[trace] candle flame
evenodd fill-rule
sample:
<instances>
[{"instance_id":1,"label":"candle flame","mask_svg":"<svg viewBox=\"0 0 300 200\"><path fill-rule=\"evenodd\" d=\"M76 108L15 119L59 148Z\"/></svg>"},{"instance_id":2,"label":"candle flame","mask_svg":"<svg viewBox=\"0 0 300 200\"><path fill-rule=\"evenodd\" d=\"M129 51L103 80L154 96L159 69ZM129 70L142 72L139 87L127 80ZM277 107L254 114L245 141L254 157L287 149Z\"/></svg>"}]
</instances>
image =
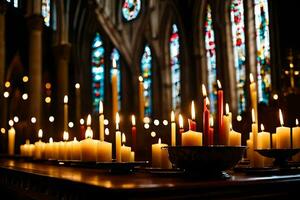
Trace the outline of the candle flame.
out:
<instances>
[{"instance_id":1,"label":"candle flame","mask_svg":"<svg viewBox=\"0 0 300 200\"><path fill-rule=\"evenodd\" d=\"M265 130L264 127L264 125L262 123L260 127L262 132Z\"/></svg>"},{"instance_id":2,"label":"candle flame","mask_svg":"<svg viewBox=\"0 0 300 200\"><path fill-rule=\"evenodd\" d=\"M252 123L255 123L256 122L255 117L255 113L253 107L251 111L252 117Z\"/></svg>"},{"instance_id":3,"label":"candle flame","mask_svg":"<svg viewBox=\"0 0 300 200\"><path fill-rule=\"evenodd\" d=\"M171 122L175 122L175 115L174 111L171 111Z\"/></svg>"},{"instance_id":4,"label":"candle flame","mask_svg":"<svg viewBox=\"0 0 300 200\"><path fill-rule=\"evenodd\" d=\"M122 133L122 143L126 143L126 137L124 133Z\"/></svg>"},{"instance_id":5,"label":"candle flame","mask_svg":"<svg viewBox=\"0 0 300 200\"><path fill-rule=\"evenodd\" d=\"M254 82L254 78L252 73L251 72L249 76L250 80L250 83L253 83Z\"/></svg>"},{"instance_id":6,"label":"candle flame","mask_svg":"<svg viewBox=\"0 0 300 200\"><path fill-rule=\"evenodd\" d=\"M161 144L161 138L158 139L158 144Z\"/></svg>"},{"instance_id":7,"label":"candle flame","mask_svg":"<svg viewBox=\"0 0 300 200\"><path fill-rule=\"evenodd\" d=\"M108 137L109 133L109 129L107 128L105 128L105 135L107 135Z\"/></svg>"},{"instance_id":8,"label":"candle flame","mask_svg":"<svg viewBox=\"0 0 300 200\"><path fill-rule=\"evenodd\" d=\"M116 130L119 130L120 117L118 111L116 114L116 119L115 117L116 123Z\"/></svg>"},{"instance_id":9,"label":"candle flame","mask_svg":"<svg viewBox=\"0 0 300 200\"><path fill-rule=\"evenodd\" d=\"M69 140L69 133L66 131L64 131L63 134L63 140L65 141Z\"/></svg>"},{"instance_id":10,"label":"candle flame","mask_svg":"<svg viewBox=\"0 0 300 200\"><path fill-rule=\"evenodd\" d=\"M281 109L279 109L279 117L281 126L285 125L284 124L284 122L283 115Z\"/></svg>"},{"instance_id":11,"label":"candle flame","mask_svg":"<svg viewBox=\"0 0 300 200\"><path fill-rule=\"evenodd\" d=\"M209 98L206 97L206 106L209 106L210 104Z\"/></svg>"},{"instance_id":12,"label":"candle flame","mask_svg":"<svg viewBox=\"0 0 300 200\"><path fill-rule=\"evenodd\" d=\"M210 116L210 120L209 118L210 123L210 127L213 127L214 125L214 121L213 116Z\"/></svg>"},{"instance_id":13,"label":"candle flame","mask_svg":"<svg viewBox=\"0 0 300 200\"><path fill-rule=\"evenodd\" d=\"M202 93L205 98L207 95L206 88L204 84L202 84Z\"/></svg>"},{"instance_id":14,"label":"candle flame","mask_svg":"<svg viewBox=\"0 0 300 200\"><path fill-rule=\"evenodd\" d=\"M141 82L143 82L143 77L141 76L139 76L138 80Z\"/></svg>"},{"instance_id":15,"label":"candle flame","mask_svg":"<svg viewBox=\"0 0 300 200\"><path fill-rule=\"evenodd\" d=\"M223 89L222 88L221 82L218 80L217 81L217 85L219 90Z\"/></svg>"},{"instance_id":16,"label":"candle flame","mask_svg":"<svg viewBox=\"0 0 300 200\"><path fill-rule=\"evenodd\" d=\"M77 138L75 136L73 140L75 142L77 142Z\"/></svg>"},{"instance_id":17,"label":"candle flame","mask_svg":"<svg viewBox=\"0 0 300 200\"><path fill-rule=\"evenodd\" d=\"M296 126L300 125L299 124L299 123L298 119L295 120Z\"/></svg>"},{"instance_id":18,"label":"candle flame","mask_svg":"<svg viewBox=\"0 0 300 200\"><path fill-rule=\"evenodd\" d=\"M53 138L51 136L49 139L49 143L53 144L51 143L53 143Z\"/></svg>"},{"instance_id":19,"label":"candle flame","mask_svg":"<svg viewBox=\"0 0 300 200\"><path fill-rule=\"evenodd\" d=\"M115 70L117 68L117 64L115 59L112 60L112 65Z\"/></svg>"},{"instance_id":20,"label":"candle flame","mask_svg":"<svg viewBox=\"0 0 300 200\"><path fill-rule=\"evenodd\" d=\"M86 121L87 125L87 126L91 126L91 117L90 113L87 117L87 123Z\"/></svg>"},{"instance_id":21,"label":"candle flame","mask_svg":"<svg viewBox=\"0 0 300 200\"><path fill-rule=\"evenodd\" d=\"M90 126L88 126L85 133L85 138L93 138L93 131Z\"/></svg>"},{"instance_id":22,"label":"candle flame","mask_svg":"<svg viewBox=\"0 0 300 200\"><path fill-rule=\"evenodd\" d=\"M192 101L191 106L191 116L192 120L195 120L195 108L194 101Z\"/></svg>"},{"instance_id":23,"label":"candle flame","mask_svg":"<svg viewBox=\"0 0 300 200\"><path fill-rule=\"evenodd\" d=\"M225 105L225 114L228 115L229 113L229 106L227 102Z\"/></svg>"},{"instance_id":24,"label":"candle flame","mask_svg":"<svg viewBox=\"0 0 300 200\"><path fill-rule=\"evenodd\" d=\"M40 140L43 136L43 130L41 129L39 129L38 134L38 138L40 138Z\"/></svg>"},{"instance_id":25,"label":"candle flame","mask_svg":"<svg viewBox=\"0 0 300 200\"><path fill-rule=\"evenodd\" d=\"M99 103L99 114L103 114L103 102L101 100Z\"/></svg>"},{"instance_id":26,"label":"candle flame","mask_svg":"<svg viewBox=\"0 0 300 200\"><path fill-rule=\"evenodd\" d=\"M135 115L133 115L131 116L132 126L136 126L136 120Z\"/></svg>"},{"instance_id":27,"label":"candle flame","mask_svg":"<svg viewBox=\"0 0 300 200\"><path fill-rule=\"evenodd\" d=\"M184 125L183 122L183 118L181 114L179 114L179 125L180 129L183 129Z\"/></svg>"},{"instance_id":28,"label":"candle flame","mask_svg":"<svg viewBox=\"0 0 300 200\"><path fill-rule=\"evenodd\" d=\"M64 98L64 104L67 104L68 102L68 95L65 95Z\"/></svg>"}]
</instances>

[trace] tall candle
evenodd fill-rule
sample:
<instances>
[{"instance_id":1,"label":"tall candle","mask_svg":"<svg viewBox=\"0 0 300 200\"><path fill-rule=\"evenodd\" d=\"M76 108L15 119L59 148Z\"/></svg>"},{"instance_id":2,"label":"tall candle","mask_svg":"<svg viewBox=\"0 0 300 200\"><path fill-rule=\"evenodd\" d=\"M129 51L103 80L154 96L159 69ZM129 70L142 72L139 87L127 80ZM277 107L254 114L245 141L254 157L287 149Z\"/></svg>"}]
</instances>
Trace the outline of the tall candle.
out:
<instances>
[{"instance_id":1,"label":"tall candle","mask_svg":"<svg viewBox=\"0 0 300 200\"><path fill-rule=\"evenodd\" d=\"M14 155L15 151L15 138L16 132L14 128L13 127L12 125L8 132L8 154L10 155Z\"/></svg>"},{"instance_id":2,"label":"tall candle","mask_svg":"<svg viewBox=\"0 0 300 200\"><path fill-rule=\"evenodd\" d=\"M284 125L284 122L282 112L280 108L279 110L279 115L281 127L277 127L276 129L277 141L277 148L280 149L287 149L291 148L290 137L290 128L282 126Z\"/></svg>"},{"instance_id":3,"label":"tall candle","mask_svg":"<svg viewBox=\"0 0 300 200\"><path fill-rule=\"evenodd\" d=\"M100 141L104 141L104 119L103 108L103 104L101 100L99 103L99 125L100 137L99 135Z\"/></svg>"},{"instance_id":4,"label":"tall candle","mask_svg":"<svg viewBox=\"0 0 300 200\"><path fill-rule=\"evenodd\" d=\"M180 137L181 135L184 131L184 129L183 118L181 114L180 113L178 118L179 122L179 127Z\"/></svg>"},{"instance_id":5,"label":"tall candle","mask_svg":"<svg viewBox=\"0 0 300 200\"><path fill-rule=\"evenodd\" d=\"M116 153L116 160L117 162L121 162L121 131L120 133L119 128L120 118L118 112L116 114L116 133L115 137Z\"/></svg>"},{"instance_id":6,"label":"tall candle","mask_svg":"<svg viewBox=\"0 0 300 200\"><path fill-rule=\"evenodd\" d=\"M300 148L300 129L298 119L296 119L296 127L293 127L292 130L292 136L293 148L295 149ZM300 153L296 154L294 157L293 155L293 160L299 162L300 160Z\"/></svg>"},{"instance_id":7,"label":"tall candle","mask_svg":"<svg viewBox=\"0 0 300 200\"><path fill-rule=\"evenodd\" d=\"M80 121L80 135L81 133L80 137L81 139L85 139L85 128L84 124L85 122L83 118L81 118Z\"/></svg>"},{"instance_id":8,"label":"tall candle","mask_svg":"<svg viewBox=\"0 0 300 200\"><path fill-rule=\"evenodd\" d=\"M133 150L136 150L137 146L136 148L136 136L137 138L136 133L136 120L134 115L133 114L131 118L132 124L131 132L132 134L132 146Z\"/></svg>"},{"instance_id":9,"label":"tall candle","mask_svg":"<svg viewBox=\"0 0 300 200\"><path fill-rule=\"evenodd\" d=\"M64 131L68 131L68 97L66 94L64 97Z\"/></svg>"},{"instance_id":10,"label":"tall candle","mask_svg":"<svg viewBox=\"0 0 300 200\"><path fill-rule=\"evenodd\" d=\"M209 108L209 99L207 98L206 102L205 100L206 106L206 108L203 113L203 126L204 142L205 140L204 144L206 145L209 145L209 135L210 123L209 125L210 117L210 112L208 106Z\"/></svg>"},{"instance_id":11,"label":"tall candle","mask_svg":"<svg viewBox=\"0 0 300 200\"><path fill-rule=\"evenodd\" d=\"M255 117L256 122L258 118L257 109L257 95L256 82L255 84L254 79L252 73L250 73L250 92L251 102L252 108L254 109Z\"/></svg>"},{"instance_id":12,"label":"tall candle","mask_svg":"<svg viewBox=\"0 0 300 200\"><path fill-rule=\"evenodd\" d=\"M223 108L224 103L223 100L223 93L222 86L219 80L217 80L217 84L218 88L217 93L217 106L218 104L217 117L218 129L219 138L225 138L220 135L224 134L222 133L223 121L223 111L224 113Z\"/></svg>"},{"instance_id":13,"label":"tall candle","mask_svg":"<svg viewBox=\"0 0 300 200\"><path fill-rule=\"evenodd\" d=\"M66 131L64 131L63 136L63 142L64 140L63 145L62 151L63 153L63 159L66 160L70 159L71 155L71 145L69 148L68 145L69 147L68 143L69 137L69 133ZM67 155L70 154L70 156Z\"/></svg>"},{"instance_id":14,"label":"tall candle","mask_svg":"<svg viewBox=\"0 0 300 200\"><path fill-rule=\"evenodd\" d=\"M143 77L141 76L139 76L139 88L138 86L139 90L139 106L140 118L142 122L144 118L144 108L145 104L144 97L144 86Z\"/></svg>"},{"instance_id":15,"label":"tall candle","mask_svg":"<svg viewBox=\"0 0 300 200\"><path fill-rule=\"evenodd\" d=\"M75 85L76 104L76 121L80 120L81 114L81 92L80 85L81 84L77 83Z\"/></svg>"},{"instance_id":16,"label":"tall candle","mask_svg":"<svg viewBox=\"0 0 300 200\"><path fill-rule=\"evenodd\" d=\"M214 145L214 123L213 116L210 116L210 124L208 136L208 145Z\"/></svg>"},{"instance_id":17,"label":"tall candle","mask_svg":"<svg viewBox=\"0 0 300 200\"><path fill-rule=\"evenodd\" d=\"M117 73L118 73L117 66L115 59L113 59L113 63L112 80L112 116L116 116L116 114L118 111L118 89L117 91L118 86L118 82Z\"/></svg>"},{"instance_id":18,"label":"tall candle","mask_svg":"<svg viewBox=\"0 0 300 200\"><path fill-rule=\"evenodd\" d=\"M176 130L175 115L173 110L171 113L171 146L176 146Z\"/></svg>"},{"instance_id":19,"label":"tall candle","mask_svg":"<svg viewBox=\"0 0 300 200\"><path fill-rule=\"evenodd\" d=\"M192 121L191 119L189 123L190 129L190 130L195 131L196 131L196 124L195 117L196 119L195 114L195 108L194 101L192 101L191 106L191 117Z\"/></svg>"},{"instance_id":20,"label":"tall candle","mask_svg":"<svg viewBox=\"0 0 300 200\"><path fill-rule=\"evenodd\" d=\"M220 144L224 145L228 145L229 141L229 136L231 121L231 113L229 111L229 105L226 103L225 109L226 111L224 116L223 117L222 136L221 134L219 140L220 140Z\"/></svg>"},{"instance_id":21,"label":"tall candle","mask_svg":"<svg viewBox=\"0 0 300 200\"><path fill-rule=\"evenodd\" d=\"M258 126L256 120L255 114L255 110L252 108L251 112L252 116L252 126L253 142L253 148L256 149L257 149L257 142Z\"/></svg>"}]
</instances>

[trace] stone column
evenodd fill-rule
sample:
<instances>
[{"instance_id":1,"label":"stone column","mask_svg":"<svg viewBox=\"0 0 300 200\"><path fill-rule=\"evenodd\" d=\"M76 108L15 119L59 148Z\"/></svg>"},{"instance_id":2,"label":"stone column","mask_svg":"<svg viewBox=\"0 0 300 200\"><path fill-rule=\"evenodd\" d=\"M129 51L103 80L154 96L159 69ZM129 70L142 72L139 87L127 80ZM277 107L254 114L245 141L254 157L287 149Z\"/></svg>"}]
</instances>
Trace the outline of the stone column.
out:
<instances>
[{"instance_id":1,"label":"stone column","mask_svg":"<svg viewBox=\"0 0 300 200\"><path fill-rule=\"evenodd\" d=\"M3 91L4 93L4 86L5 68L5 26L5 19L6 7L4 1L1 1L0 4L0 103L1 107L3 106L2 112L0 112L0 120L1 120L0 124L0 128L5 127L6 120L5 113L4 111L7 109L3 108L7 106L2 104L4 103Z\"/></svg>"},{"instance_id":2,"label":"stone column","mask_svg":"<svg viewBox=\"0 0 300 200\"><path fill-rule=\"evenodd\" d=\"M56 86L57 84L56 97L56 105L57 115L56 119L58 131L60 133L62 133L63 129L63 105L64 95L69 95L68 89L69 89L68 85L69 85L68 67L70 54L71 46L68 42L63 44L58 44L58 45L54 47L54 52L56 60L57 70L57 79ZM70 96L69 98L69 104L70 102Z\"/></svg>"},{"instance_id":3,"label":"stone column","mask_svg":"<svg viewBox=\"0 0 300 200\"><path fill-rule=\"evenodd\" d=\"M28 18L29 32L29 99L30 103L29 110L29 114L30 118L32 117L36 117L37 121L35 129L41 128L42 114L41 116L42 89L42 85L41 87L42 81L42 38L43 20L42 16L38 15L33 15Z\"/></svg>"}]
</instances>

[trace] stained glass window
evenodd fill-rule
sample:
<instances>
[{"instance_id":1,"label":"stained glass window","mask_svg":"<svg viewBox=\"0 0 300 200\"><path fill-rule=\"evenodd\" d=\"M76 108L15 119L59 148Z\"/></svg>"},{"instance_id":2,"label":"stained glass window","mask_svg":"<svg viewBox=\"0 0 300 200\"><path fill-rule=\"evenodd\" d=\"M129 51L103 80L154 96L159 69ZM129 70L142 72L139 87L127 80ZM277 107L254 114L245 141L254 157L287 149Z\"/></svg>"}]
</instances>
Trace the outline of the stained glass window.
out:
<instances>
[{"instance_id":1,"label":"stained glass window","mask_svg":"<svg viewBox=\"0 0 300 200\"><path fill-rule=\"evenodd\" d=\"M254 0L254 6L256 34L257 57L257 72L258 92L258 96L259 102L264 102L268 105L271 86L271 77L270 54L270 49L269 26L269 21L268 4L268 0Z\"/></svg>"},{"instance_id":2,"label":"stained glass window","mask_svg":"<svg viewBox=\"0 0 300 200\"><path fill-rule=\"evenodd\" d=\"M172 24L172 31L171 36L169 40L170 48L170 61L171 73L172 93L172 110L176 110L180 109L181 99L181 95L180 76L180 63L179 59L180 51L180 47L178 29L176 24Z\"/></svg>"},{"instance_id":3,"label":"stained glass window","mask_svg":"<svg viewBox=\"0 0 300 200\"><path fill-rule=\"evenodd\" d=\"M52 1L48 0L42 0L42 13L41 13L44 18L44 21L45 25L49 27L50 25L50 2Z\"/></svg>"},{"instance_id":4,"label":"stained glass window","mask_svg":"<svg viewBox=\"0 0 300 200\"><path fill-rule=\"evenodd\" d=\"M145 106L144 104L145 116L146 116L150 117L152 113L152 61L151 50L149 46L147 45L146 44L141 60L141 71L144 82L144 88Z\"/></svg>"},{"instance_id":5,"label":"stained glass window","mask_svg":"<svg viewBox=\"0 0 300 200\"><path fill-rule=\"evenodd\" d=\"M119 51L115 48L112 50L111 57L111 76L112 78L113 68L113 60L115 60L117 67L116 66L117 70L117 77L118 81L117 85L118 84L117 88L118 92L118 108L120 111L121 107L121 74L120 69L121 71L120 66L120 55Z\"/></svg>"},{"instance_id":6,"label":"stained glass window","mask_svg":"<svg viewBox=\"0 0 300 200\"><path fill-rule=\"evenodd\" d=\"M136 18L140 12L141 8L141 0L124 0L124 2L122 6L122 13L124 18L128 21L130 21Z\"/></svg>"},{"instance_id":7,"label":"stained glass window","mask_svg":"<svg viewBox=\"0 0 300 200\"><path fill-rule=\"evenodd\" d=\"M232 36L233 42L234 62L235 66L237 94L238 110L238 114L241 114L246 109L245 92L245 82L246 78L245 65L245 37L244 26L245 28L244 21L244 15L243 0L232 0L231 6L230 9L231 20Z\"/></svg>"},{"instance_id":8,"label":"stained glass window","mask_svg":"<svg viewBox=\"0 0 300 200\"><path fill-rule=\"evenodd\" d=\"M216 59L215 38L215 34L214 34L212 18L211 9L210 5L207 6L207 10L204 27L205 25L205 44L207 60L208 80L208 92L210 103L210 111L215 114L216 101L217 97L216 96L217 91L216 82L217 73L216 66Z\"/></svg>"},{"instance_id":9,"label":"stained glass window","mask_svg":"<svg viewBox=\"0 0 300 200\"><path fill-rule=\"evenodd\" d=\"M104 47L103 42L99 33L96 33L96 35L93 41L92 46L92 53L91 57L92 61L92 90L93 104L93 108L94 112L98 112L100 100L104 101L104 80L105 76L104 67Z\"/></svg>"}]
</instances>

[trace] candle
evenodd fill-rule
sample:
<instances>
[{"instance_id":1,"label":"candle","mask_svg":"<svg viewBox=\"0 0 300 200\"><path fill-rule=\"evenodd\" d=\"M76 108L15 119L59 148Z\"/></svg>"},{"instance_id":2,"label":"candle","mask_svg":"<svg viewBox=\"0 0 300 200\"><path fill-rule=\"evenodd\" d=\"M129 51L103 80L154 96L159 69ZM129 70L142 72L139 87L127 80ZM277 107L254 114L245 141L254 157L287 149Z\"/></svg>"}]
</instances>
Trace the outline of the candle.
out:
<instances>
[{"instance_id":1,"label":"candle","mask_svg":"<svg viewBox=\"0 0 300 200\"><path fill-rule=\"evenodd\" d=\"M68 131L68 97L66 94L64 97L64 131Z\"/></svg>"},{"instance_id":2,"label":"candle","mask_svg":"<svg viewBox=\"0 0 300 200\"><path fill-rule=\"evenodd\" d=\"M258 118L257 109L257 95L256 82L255 84L254 79L252 74L251 72L249 76L250 78L250 90L251 104L253 109L254 109L255 116L256 122Z\"/></svg>"},{"instance_id":3,"label":"candle","mask_svg":"<svg viewBox=\"0 0 300 200\"><path fill-rule=\"evenodd\" d=\"M276 149L277 147L277 137L276 133L273 133L272 136L272 149Z\"/></svg>"},{"instance_id":4,"label":"candle","mask_svg":"<svg viewBox=\"0 0 300 200\"><path fill-rule=\"evenodd\" d=\"M182 146L202 146L202 133L200 132L196 132L191 130L187 130L189 131L182 133Z\"/></svg>"},{"instance_id":5,"label":"candle","mask_svg":"<svg viewBox=\"0 0 300 200\"><path fill-rule=\"evenodd\" d=\"M258 133L257 144L257 149L269 149L271 148L270 133L264 131L264 127L262 123L261 126L261 132ZM261 167L271 166L272 164L272 159L266 157L260 156L259 162Z\"/></svg>"},{"instance_id":6,"label":"candle","mask_svg":"<svg viewBox=\"0 0 300 200\"><path fill-rule=\"evenodd\" d=\"M75 85L75 89L76 103L76 121L79 120L80 120L81 114L81 94L80 83L76 83Z\"/></svg>"},{"instance_id":7,"label":"candle","mask_svg":"<svg viewBox=\"0 0 300 200\"><path fill-rule=\"evenodd\" d=\"M124 133L122 133L122 141L123 145L121 147L121 161L124 162L130 162L131 152L131 147L129 147L125 146L126 141L126 137Z\"/></svg>"},{"instance_id":8,"label":"candle","mask_svg":"<svg viewBox=\"0 0 300 200\"><path fill-rule=\"evenodd\" d=\"M41 159L45 156L43 155L44 153L45 143L41 141L42 137L43 137L43 133L42 129L39 129L38 134L39 141L37 142L35 142L35 150L34 152L35 156L34 154L35 159Z\"/></svg>"},{"instance_id":9,"label":"candle","mask_svg":"<svg viewBox=\"0 0 300 200\"><path fill-rule=\"evenodd\" d=\"M131 151L130 162L134 162L135 160L135 152L133 151Z\"/></svg>"},{"instance_id":10,"label":"candle","mask_svg":"<svg viewBox=\"0 0 300 200\"><path fill-rule=\"evenodd\" d=\"M167 144L163 144L162 145L161 140L159 137L158 143L152 145L152 167L157 168L167 168L170 166L166 166L169 164L165 164L169 162L168 154L164 153L166 152L162 150L162 147L168 146Z\"/></svg>"},{"instance_id":11,"label":"candle","mask_svg":"<svg viewBox=\"0 0 300 200\"><path fill-rule=\"evenodd\" d=\"M71 156L71 160L79 160L81 159L81 155L80 142L76 140L78 139L75 137L74 137L71 148L72 149Z\"/></svg>"},{"instance_id":12,"label":"candle","mask_svg":"<svg viewBox=\"0 0 300 200\"><path fill-rule=\"evenodd\" d=\"M116 116L116 114L118 111L118 89L117 91L118 86L117 73L118 73L117 66L115 59L113 59L113 63L112 80L112 116Z\"/></svg>"},{"instance_id":13,"label":"candle","mask_svg":"<svg viewBox=\"0 0 300 200\"><path fill-rule=\"evenodd\" d=\"M133 150L136 150L137 146L136 148L136 120L134 115L131 116L132 126L131 132L132 134L132 146Z\"/></svg>"},{"instance_id":14,"label":"candle","mask_svg":"<svg viewBox=\"0 0 300 200\"><path fill-rule=\"evenodd\" d=\"M213 126L214 128L214 123L213 116L210 116L210 124L208 136L208 145L214 145L214 130Z\"/></svg>"},{"instance_id":15,"label":"candle","mask_svg":"<svg viewBox=\"0 0 300 200\"><path fill-rule=\"evenodd\" d=\"M219 141L220 139L220 144L224 145L228 145L229 141L229 136L231 121L231 112L229 112L229 107L228 103L226 103L225 108L225 116L224 114L223 119L222 134L220 136Z\"/></svg>"},{"instance_id":16,"label":"candle","mask_svg":"<svg viewBox=\"0 0 300 200\"><path fill-rule=\"evenodd\" d=\"M291 148L290 137L290 128L282 126L284 125L284 122L282 112L280 108L279 110L279 115L281 127L277 127L276 129L277 141L277 148L280 149L287 149Z\"/></svg>"},{"instance_id":17,"label":"candle","mask_svg":"<svg viewBox=\"0 0 300 200\"><path fill-rule=\"evenodd\" d=\"M85 122L83 118L81 118L79 122L80 122L80 138L83 139L85 138L85 128L84 124Z\"/></svg>"},{"instance_id":18,"label":"candle","mask_svg":"<svg viewBox=\"0 0 300 200\"><path fill-rule=\"evenodd\" d=\"M295 149L300 148L300 129L298 119L296 119L296 127L293 127L292 132L292 136L293 148ZM297 154L294 156L293 155L293 160L299 162L300 160L300 155L299 153Z\"/></svg>"},{"instance_id":19,"label":"candle","mask_svg":"<svg viewBox=\"0 0 300 200\"><path fill-rule=\"evenodd\" d=\"M205 140L204 144L206 145L209 145L209 137L210 121L209 123L210 119L210 112L208 107L209 105L209 99L207 98L206 102L205 100L206 106L206 108L203 113L203 126L204 142Z\"/></svg>"},{"instance_id":20,"label":"candle","mask_svg":"<svg viewBox=\"0 0 300 200\"><path fill-rule=\"evenodd\" d=\"M111 162L112 160L112 143L107 142L103 141L98 141L97 146L97 162Z\"/></svg>"},{"instance_id":21,"label":"candle","mask_svg":"<svg viewBox=\"0 0 300 200\"><path fill-rule=\"evenodd\" d=\"M54 148L53 139L51 136L49 139L49 144L48 142L45 146L45 155L46 159L53 159L54 157Z\"/></svg>"},{"instance_id":22,"label":"candle","mask_svg":"<svg viewBox=\"0 0 300 200\"><path fill-rule=\"evenodd\" d=\"M11 125L11 127L8 131L8 154L10 155L14 155L15 153L15 138L16 132L14 128L13 127L13 123L9 125Z\"/></svg>"},{"instance_id":23,"label":"candle","mask_svg":"<svg viewBox=\"0 0 300 200\"><path fill-rule=\"evenodd\" d=\"M116 133L115 137L116 153L116 160L117 162L121 162L121 131L120 133L119 128L120 118L118 112L116 114Z\"/></svg>"},{"instance_id":24,"label":"candle","mask_svg":"<svg viewBox=\"0 0 300 200\"><path fill-rule=\"evenodd\" d=\"M180 136L184 131L184 129L183 118L181 114L179 114L179 119L178 117L179 123L179 128Z\"/></svg>"},{"instance_id":25,"label":"candle","mask_svg":"<svg viewBox=\"0 0 300 200\"><path fill-rule=\"evenodd\" d=\"M192 101L191 106L191 119L192 117L191 121L190 119L188 120L189 124L189 129L193 131L196 131L196 127L195 116L195 108L194 101Z\"/></svg>"},{"instance_id":26,"label":"candle","mask_svg":"<svg viewBox=\"0 0 300 200\"><path fill-rule=\"evenodd\" d=\"M255 111L252 107L251 113L252 115L252 126L253 142L253 148L256 149L257 149L257 142L258 126L256 122Z\"/></svg>"},{"instance_id":27,"label":"candle","mask_svg":"<svg viewBox=\"0 0 300 200\"><path fill-rule=\"evenodd\" d=\"M87 128L85 134L86 139L80 141L81 151L81 160L84 161L96 161L97 151L97 141L92 139L93 137L93 132L91 128L91 115L88 115L87 120Z\"/></svg>"},{"instance_id":28,"label":"candle","mask_svg":"<svg viewBox=\"0 0 300 200\"><path fill-rule=\"evenodd\" d=\"M232 125L230 125L229 141L229 146L241 146L241 133L237 132L232 129Z\"/></svg>"},{"instance_id":29,"label":"candle","mask_svg":"<svg viewBox=\"0 0 300 200\"><path fill-rule=\"evenodd\" d=\"M144 118L144 105L145 107L144 98L144 88L143 77L141 76L139 76L139 88L138 86L139 90L139 109L141 122Z\"/></svg>"},{"instance_id":30,"label":"candle","mask_svg":"<svg viewBox=\"0 0 300 200\"><path fill-rule=\"evenodd\" d=\"M217 103L218 107L217 114L218 125L219 135L219 141L220 139L220 138L224 138L224 136L220 136L224 133L222 133L223 121L223 103L224 105L223 98L223 93L222 86L219 80L217 80L217 84L218 88L217 93Z\"/></svg>"},{"instance_id":31,"label":"candle","mask_svg":"<svg viewBox=\"0 0 300 200\"><path fill-rule=\"evenodd\" d=\"M104 119L103 108L103 104L101 100L99 103L99 125L100 137L99 135L100 141L104 141Z\"/></svg>"},{"instance_id":32,"label":"candle","mask_svg":"<svg viewBox=\"0 0 300 200\"><path fill-rule=\"evenodd\" d=\"M176 130L175 115L173 110L171 113L171 146L176 146Z\"/></svg>"}]
</instances>

